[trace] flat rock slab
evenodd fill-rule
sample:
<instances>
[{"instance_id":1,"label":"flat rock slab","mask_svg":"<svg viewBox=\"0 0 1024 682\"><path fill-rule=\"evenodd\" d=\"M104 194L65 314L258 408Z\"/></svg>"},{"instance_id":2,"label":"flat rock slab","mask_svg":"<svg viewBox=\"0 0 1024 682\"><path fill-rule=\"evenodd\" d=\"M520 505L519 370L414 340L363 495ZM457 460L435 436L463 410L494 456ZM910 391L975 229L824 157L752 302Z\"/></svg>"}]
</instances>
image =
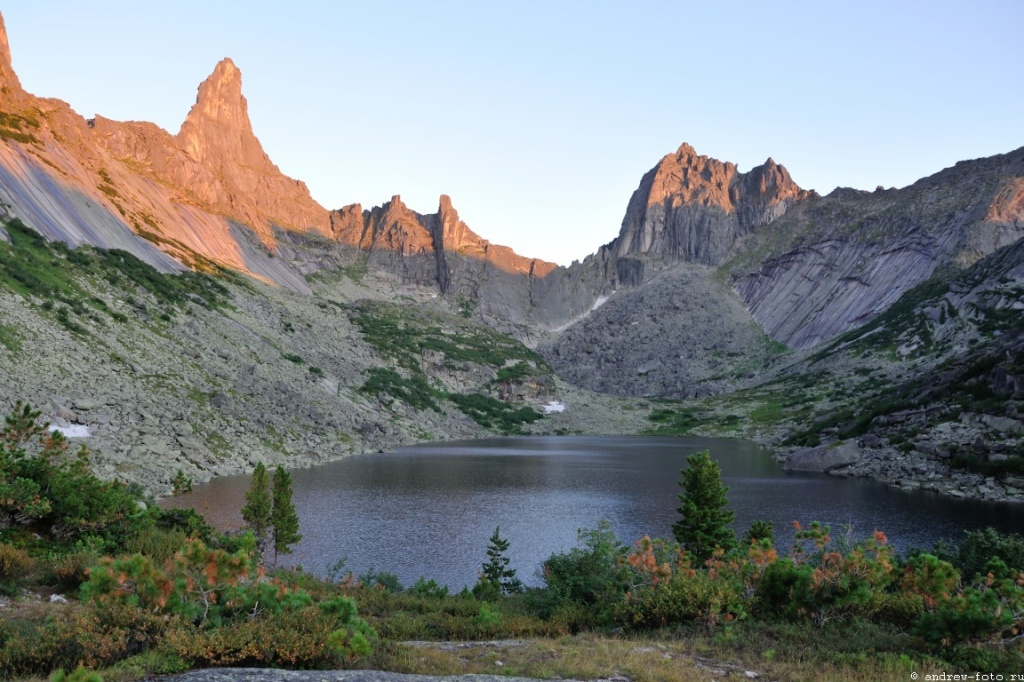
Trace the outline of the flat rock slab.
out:
<instances>
[{"instance_id":1,"label":"flat rock slab","mask_svg":"<svg viewBox=\"0 0 1024 682\"><path fill-rule=\"evenodd\" d=\"M784 465L785 469L805 471L827 472L848 466L859 461L861 457L861 452L855 441L843 441L841 442L798 451L790 454L786 459Z\"/></svg>"},{"instance_id":2,"label":"flat rock slab","mask_svg":"<svg viewBox=\"0 0 1024 682\"><path fill-rule=\"evenodd\" d=\"M269 669L220 668L212 669L194 670L183 674L160 677L161 682L542 682L534 678L527 678L477 674L450 676L433 676L362 670L330 671L296 671ZM591 682L630 682L626 677L614 677ZM580 682L575 680L564 680L561 682Z\"/></svg>"}]
</instances>

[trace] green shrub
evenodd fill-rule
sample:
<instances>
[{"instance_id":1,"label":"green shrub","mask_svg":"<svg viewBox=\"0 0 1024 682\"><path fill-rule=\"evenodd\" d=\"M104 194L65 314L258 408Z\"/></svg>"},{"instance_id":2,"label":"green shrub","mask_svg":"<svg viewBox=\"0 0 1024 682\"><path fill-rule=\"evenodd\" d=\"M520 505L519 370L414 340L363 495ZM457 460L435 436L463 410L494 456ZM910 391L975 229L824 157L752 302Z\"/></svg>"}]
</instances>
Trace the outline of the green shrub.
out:
<instances>
[{"instance_id":1,"label":"green shrub","mask_svg":"<svg viewBox=\"0 0 1024 682\"><path fill-rule=\"evenodd\" d=\"M121 483L100 481L89 469L87 452L84 447L72 456L65 439L58 433L51 433L38 421L39 413L18 401L12 414L6 417L6 425L0 432L0 515L5 516L7 523L45 525L56 538L70 539L99 534L110 540L129 531L137 512L135 496Z\"/></svg>"},{"instance_id":2,"label":"green shrub","mask_svg":"<svg viewBox=\"0 0 1024 682\"><path fill-rule=\"evenodd\" d=\"M408 379L403 377L392 368L374 367L368 371L369 377L360 389L364 393L375 396L386 394L398 399L417 409L431 409L440 413L440 408L435 399L439 393L428 385L424 377L418 374L414 374Z\"/></svg>"},{"instance_id":3,"label":"green shrub","mask_svg":"<svg viewBox=\"0 0 1024 682\"><path fill-rule=\"evenodd\" d=\"M966 579L985 573L986 566L992 558L998 558L1012 568L1024 570L1024 536L1017 534L1004 534L991 527L982 530L966 531L964 538L958 545L945 540L937 544L935 552L941 558L953 564Z\"/></svg>"},{"instance_id":4,"label":"green shrub","mask_svg":"<svg viewBox=\"0 0 1024 682\"><path fill-rule=\"evenodd\" d=\"M17 594L17 584L29 575L34 565L34 561L25 550L6 544L0 543L0 593L13 596Z\"/></svg>"},{"instance_id":5,"label":"green shrub","mask_svg":"<svg viewBox=\"0 0 1024 682\"><path fill-rule=\"evenodd\" d=\"M520 433L522 425L532 423L542 418L542 414L530 407L524 406L517 408L510 404L485 395L474 393L465 395L453 393L448 395L448 399L460 410L479 424L487 428L495 428L505 433Z\"/></svg>"},{"instance_id":6,"label":"green shrub","mask_svg":"<svg viewBox=\"0 0 1024 682\"><path fill-rule=\"evenodd\" d=\"M351 627L338 627L336 615L324 613L314 607L268 616L244 619L226 626L210 629L199 629L183 626L171 630L160 644L160 650L181 658L194 667L277 667L300 668L338 668L357 657L369 654L372 631L363 624L355 624Z\"/></svg>"},{"instance_id":7,"label":"green shrub","mask_svg":"<svg viewBox=\"0 0 1024 682\"><path fill-rule=\"evenodd\" d=\"M103 678L97 673L88 669L83 666L79 666L70 674L65 673L63 669L59 669L50 676L49 682L103 682Z\"/></svg>"},{"instance_id":8,"label":"green shrub","mask_svg":"<svg viewBox=\"0 0 1024 682\"><path fill-rule=\"evenodd\" d=\"M396 594L401 593L403 590L400 580L396 574L385 571L379 571L372 567L366 572L358 576L358 581L364 586L370 588L374 588Z\"/></svg>"},{"instance_id":9,"label":"green shrub","mask_svg":"<svg viewBox=\"0 0 1024 682\"><path fill-rule=\"evenodd\" d=\"M594 625L610 623L613 619L616 608L623 598L628 586L628 574L623 564L627 551L616 537L607 521L601 521L595 529L582 529L578 531L578 546L568 552L551 555L543 564L543 576L547 586L546 603L541 605L542 615L550 615L559 612L563 618L571 614L580 616L583 622L578 624Z\"/></svg>"},{"instance_id":10,"label":"green shrub","mask_svg":"<svg viewBox=\"0 0 1024 682\"><path fill-rule=\"evenodd\" d=\"M88 579L90 568L99 562L99 555L92 551L86 550L81 550L63 554L51 560L48 564L50 579L55 587L62 592L75 592Z\"/></svg>"},{"instance_id":11,"label":"green shrub","mask_svg":"<svg viewBox=\"0 0 1024 682\"><path fill-rule=\"evenodd\" d=\"M129 554L144 554L158 564L162 564L173 557L183 546L188 538L185 532L179 529L167 530L153 527L143 529L126 539L121 548L122 552Z\"/></svg>"},{"instance_id":12,"label":"green shrub","mask_svg":"<svg viewBox=\"0 0 1024 682\"><path fill-rule=\"evenodd\" d=\"M168 622L162 617L125 605L81 605L73 602L49 613L44 612L31 621L10 620L0 623L0 676L7 677L44 674L58 669L73 670L80 666L95 668L105 667L147 649L157 641L168 626Z\"/></svg>"},{"instance_id":13,"label":"green shrub","mask_svg":"<svg viewBox=\"0 0 1024 682\"><path fill-rule=\"evenodd\" d=\"M449 596L449 588L438 584L435 580L420 577L413 586L408 589L409 594L435 599L441 599Z\"/></svg>"},{"instance_id":14,"label":"green shrub","mask_svg":"<svg viewBox=\"0 0 1024 682\"><path fill-rule=\"evenodd\" d=\"M988 564L989 574L947 599L940 601L934 610L926 611L916 623L915 632L929 641L947 646L958 643L1002 639L1005 632L1007 640L1014 637L1024 628L1024 573L1016 573L998 559L994 559Z\"/></svg>"}]
</instances>

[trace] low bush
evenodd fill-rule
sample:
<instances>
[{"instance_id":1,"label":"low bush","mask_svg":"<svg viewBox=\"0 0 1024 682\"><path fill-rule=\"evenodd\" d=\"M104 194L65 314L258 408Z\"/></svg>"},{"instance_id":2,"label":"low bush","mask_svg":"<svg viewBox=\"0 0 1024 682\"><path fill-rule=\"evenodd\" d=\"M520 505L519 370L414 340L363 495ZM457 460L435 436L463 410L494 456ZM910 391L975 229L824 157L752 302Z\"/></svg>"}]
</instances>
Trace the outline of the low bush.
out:
<instances>
[{"instance_id":1,"label":"low bush","mask_svg":"<svg viewBox=\"0 0 1024 682\"><path fill-rule=\"evenodd\" d=\"M581 529L578 533L578 546L566 553L553 554L543 565L543 575L547 588L544 603L540 604L541 615L550 617L555 615L573 629L586 626L611 623L628 587L629 574L624 565L626 549L615 535L607 521L602 521L595 529Z\"/></svg>"},{"instance_id":2,"label":"low bush","mask_svg":"<svg viewBox=\"0 0 1024 682\"><path fill-rule=\"evenodd\" d=\"M34 565L34 561L25 550L6 544L0 543L0 594L6 594L10 596L16 595L18 590L18 584L29 575Z\"/></svg>"},{"instance_id":3,"label":"low bush","mask_svg":"<svg viewBox=\"0 0 1024 682\"><path fill-rule=\"evenodd\" d=\"M366 626L352 627L354 618L340 628L338 616L308 606L304 609L279 614L272 617L255 617L213 629L197 629L183 625L170 630L161 643L159 650L187 661L191 667L227 666L240 667L334 668L342 667L357 657L369 655L372 633Z\"/></svg>"}]
</instances>

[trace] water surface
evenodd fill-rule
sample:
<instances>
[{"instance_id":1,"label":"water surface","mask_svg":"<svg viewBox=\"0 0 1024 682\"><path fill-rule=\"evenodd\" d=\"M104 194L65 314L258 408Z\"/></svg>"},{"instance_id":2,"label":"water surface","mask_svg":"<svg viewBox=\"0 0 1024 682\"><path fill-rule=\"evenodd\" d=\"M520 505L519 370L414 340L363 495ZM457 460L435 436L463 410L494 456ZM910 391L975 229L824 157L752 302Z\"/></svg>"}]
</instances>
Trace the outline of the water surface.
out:
<instances>
[{"instance_id":1,"label":"water surface","mask_svg":"<svg viewBox=\"0 0 1024 682\"><path fill-rule=\"evenodd\" d=\"M707 448L720 464L739 533L758 518L774 522L783 549L792 541L792 521L829 523L835 530L850 524L859 538L882 529L898 548L931 546L937 538L960 538L964 529L994 526L1008 532L1024 527L1024 507L953 499L922 491L905 492L878 483L781 470L761 447L747 441L697 438L581 437L510 437L410 446L388 454L363 455L308 469L293 470L294 498L304 538L284 561L321 574L337 559L347 556L349 568L360 574L372 568L396 573L407 586L423 575L457 589L475 582L489 538L497 525L510 544L512 564L526 584L540 584L539 566L551 553L573 548L579 528L591 528L604 518L627 544L644 535L669 537L677 514L678 479L687 455ZM220 529L238 528L249 476L219 477L168 504L194 506Z\"/></svg>"}]
</instances>

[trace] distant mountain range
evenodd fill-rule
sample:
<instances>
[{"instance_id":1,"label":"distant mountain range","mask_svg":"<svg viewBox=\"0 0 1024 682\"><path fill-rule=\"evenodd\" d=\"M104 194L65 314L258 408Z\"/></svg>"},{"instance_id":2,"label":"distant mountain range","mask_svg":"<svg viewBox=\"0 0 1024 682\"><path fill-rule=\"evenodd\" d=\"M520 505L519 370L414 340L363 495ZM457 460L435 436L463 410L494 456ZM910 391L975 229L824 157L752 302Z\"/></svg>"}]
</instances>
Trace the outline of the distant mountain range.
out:
<instances>
[{"instance_id":1,"label":"distant mountain range","mask_svg":"<svg viewBox=\"0 0 1024 682\"><path fill-rule=\"evenodd\" d=\"M683 145L644 174L625 211L619 234L603 248L568 267L524 257L482 238L461 221L449 197L441 196L435 213L417 213L395 196L381 207L325 209L312 199L304 183L287 177L270 161L251 127L239 69L226 58L199 87L197 100L176 135L148 123L84 119L59 100L38 98L22 90L0 20L0 218L19 221L52 242L122 250L161 272L239 273L254 280L227 278L236 303L231 321L210 318L187 325L214 357L239 324L278 356L299 356L294 336L270 336L266 309L305 311L287 326L317 327L308 317L337 304L348 311L337 329L306 340L306 352L322 356L313 378L360 415L358 422L333 423L334 455L419 439L483 433L490 426L446 406L447 419L416 432L420 405L394 383L367 404L366 378L373 367L393 366L403 382L427 378L448 396L480 394L538 402L570 395L550 372L584 389L636 399L683 399L651 410L653 429L740 435L791 446L792 464L978 496L993 472L999 475L996 497L1019 498L1014 465L1021 457L1019 345L1023 309L1020 236L1024 235L1024 148L994 157L962 162L902 189L836 190L826 196L802 189L771 159L745 173ZM210 442L215 429L240 427L260 409L282 409L280 421L262 419L255 429L292 430L295 439L256 435L290 463L320 459L294 453L302 429L323 429L328 421L305 418L338 409L303 394L302 375L247 387L199 371L151 434L135 430L108 446L122 455L133 452L131 438L159 435L154 464L144 475L114 467L107 473L162 486L168 456L196 473L247 467ZM11 398L18 381L57 418L70 422L90 415L75 413L71 386L48 392L41 373L32 378L11 359L27 352L41 368L62 366L61 343L79 353L130 354L135 343L154 343L165 370L182 347L180 324L163 327L122 284L81 283L80 289L108 306L131 308L144 325L124 338L94 329L90 342L64 329L46 333L55 316L8 272L16 298L3 299L7 313L0 327L0 363L8 363ZM471 337L482 324L526 344L481 373L434 332L458 321ZM415 361L372 344L361 299L392 303L392 332L415 327L422 343ZM751 414L781 387L801 393L803 402L777 407L771 418ZM184 399L190 390L238 407L208 419L194 414L202 401ZM147 419L118 408L102 427L122 419L143 424ZM532 352L528 373L499 375ZM207 433L206 441L175 432L182 422ZM960 389L979 398L981 407L952 400ZM858 423L883 398L894 408ZM293 396L287 408L268 398L276 389ZM449 323L419 319L414 309L434 311ZM240 370L229 347L222 374ZM144 394L146 381L131 379L130 395ZM834 450L844 453L838 466L821 464ZM19 236L0 230L0 237L19 249ZM828 420L846 412L857 428ZM122 390L115 372L103 390ZM144 375L144 354L128 364ZM905 410L923 410L921 419L902 419ZM152 332L166 341L141 341ZM88 268L73 275L86 283Z\"/></svg>"}]
</instances>

